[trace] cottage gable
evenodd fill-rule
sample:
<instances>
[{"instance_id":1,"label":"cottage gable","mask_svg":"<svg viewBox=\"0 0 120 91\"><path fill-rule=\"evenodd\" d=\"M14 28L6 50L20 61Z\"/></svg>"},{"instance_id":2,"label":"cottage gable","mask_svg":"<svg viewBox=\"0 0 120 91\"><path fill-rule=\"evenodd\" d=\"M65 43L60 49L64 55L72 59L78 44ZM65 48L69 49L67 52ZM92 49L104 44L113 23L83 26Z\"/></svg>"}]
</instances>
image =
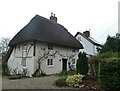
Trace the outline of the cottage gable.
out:
<instances>
[{"instance_id":1,"label":"cottage gable","mask_svg":"<svg viewBox=\"0 0 120 91\"><path fill-rule=\"evenodd\" d=\"M83 45L84 49L79 50L86 53L90 56L93 55L95 55L97 54L97 48L102 46L101 45L101 44L96 41L96 40L91 37L90 36L90 31L84 31L83 33L79 32L76 33L75 38Z\"/></svg>"}]
</instances>

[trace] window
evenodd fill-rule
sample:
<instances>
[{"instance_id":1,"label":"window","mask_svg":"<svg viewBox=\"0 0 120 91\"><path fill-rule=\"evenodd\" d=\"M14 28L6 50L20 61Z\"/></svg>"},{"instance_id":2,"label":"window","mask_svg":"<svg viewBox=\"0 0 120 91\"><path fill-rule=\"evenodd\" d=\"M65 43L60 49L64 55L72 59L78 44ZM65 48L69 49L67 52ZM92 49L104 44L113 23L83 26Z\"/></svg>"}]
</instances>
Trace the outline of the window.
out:
<instances>
[{"instance_id":1,"label":"window","mask_svg":"<svg viewBox=\"0 0 120 91\"><path fill-rule=\"evenodd\" d=\"M48 44L48 48L49 50L53 50L53 45Z\"/></svg>"},{"instance_id":2,"label":"window","mask_svg":"<svg viewBox=\"0 0 120 91\"><path fill-rule=\"evenodd\" d=\"M26 58L24 56L22 59L21 65L24 67L26 67Z\"/></svg>"},{"instance_id":3,"label":"window","mask_svg":"<svg viewBox=\"0 0 120 91\"><path fill-rule=\"evenodd\" d=\"M53 66L53 59L48 59L47 62L47 66Z\"/></svg>"},{"instance_id":4,"label":"window","mask_svg":"<svg viewBox=\"0 0 120 91\"><path fill-rule=\"evenodd\" d=\"M81 41L81 37L78 37L78 41Z\"/></svg>"},{"instance_id":5,"label":"window","mask_svg":"<svg viewBox=\"0 0 120 91\"><path fill-rule=\"evenodd\" d=\"M72 52L75 52L75 49L72 49Z\"/></svg>"}]
</instances>

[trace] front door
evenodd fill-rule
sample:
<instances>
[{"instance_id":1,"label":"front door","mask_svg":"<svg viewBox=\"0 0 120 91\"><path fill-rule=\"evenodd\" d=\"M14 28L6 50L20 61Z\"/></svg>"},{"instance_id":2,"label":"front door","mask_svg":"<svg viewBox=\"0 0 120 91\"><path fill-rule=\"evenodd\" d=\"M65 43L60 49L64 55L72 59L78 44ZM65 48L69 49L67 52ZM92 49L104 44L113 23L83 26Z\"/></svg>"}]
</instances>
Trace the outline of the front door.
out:
<instances>
[{"instance_id":1,"label":"front door","mask_svg":"<svg viewBox=\"0 0 120 91\"><path fill-rule=\"evenodd\" d=\"M62 59L62 71L65 72L67 71L67 59Z\"/></svg>"}]
</instances>

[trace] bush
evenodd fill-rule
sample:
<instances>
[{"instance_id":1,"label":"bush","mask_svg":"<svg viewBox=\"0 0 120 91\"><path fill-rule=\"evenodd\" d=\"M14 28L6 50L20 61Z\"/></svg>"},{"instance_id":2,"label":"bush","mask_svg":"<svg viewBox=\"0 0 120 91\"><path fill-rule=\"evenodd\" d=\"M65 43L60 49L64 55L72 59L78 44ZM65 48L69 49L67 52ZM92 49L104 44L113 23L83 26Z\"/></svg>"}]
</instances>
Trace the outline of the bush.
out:
<instances>
[{"instance_id":1,"label":"bush","mask_svg":"<svg viewBox=\"0 0 120 91\"><path fill-rule=\"evenodd\" d=\"M90 72L92 76L97 77L98 77L99 63L104 60L112 57L116 58L120 58L120 53L116 52L108 52L104 53L101 53L95 56L90 57L90 59L88 61L90 69Z\"/></svg>"},{"instance_id":2,"label":"bush","mask_svg":"<svg viewBox=\"0 0 120 91\"><path fill-rule=\"evenodd\" d=\"M108 58L110 59L106 59L100 63L100 66L99 79L100 88L107 90L111 90L111 91L115 90L115 91L119 89L120 89L120 58Z\"/></svg>"},{"instance_id":3,"label":"bush","mask_svg":"<svg viewBox=\"0 0 120 91\"><path fill-rule=\"evenodd\" d=\"M90 70L90 74L95 77L98 77L98 75L99 63L100 61L97 56L95 56L91 57L88 61Z\"/></svg>"},{"instance_id":4,"label":"bush","mask_svg":"<svg viewBox=\"0 0 120 91\"><path fill-rule=\"evenodd\" d=\"M21 79L21 76L19 76L13 75L15 76L11 76L8 78L12 80L17 79Z\"/></svg>"},{"instance_id":5,"label":"bush","mask_svg":"<svg viewBox=\"0 0 120 91\"><path fill-rule=\"evenodd\" d=\"M81 82L82 82L83 75L77 74L79 75L68 76L66 80L66 84L71 87L79 87Z\"/></svg>"},{"instance_id":6,"label":"bush","mask_svg":"<svg viewBox=\"0 0 120 91\"><path fill-rule=\"evenodd\" d=\"M66 82L64 81L66 81L66 77L62 77L58 79L55 81L56 86L67 86Z\"/></svg>"}]
</instances>

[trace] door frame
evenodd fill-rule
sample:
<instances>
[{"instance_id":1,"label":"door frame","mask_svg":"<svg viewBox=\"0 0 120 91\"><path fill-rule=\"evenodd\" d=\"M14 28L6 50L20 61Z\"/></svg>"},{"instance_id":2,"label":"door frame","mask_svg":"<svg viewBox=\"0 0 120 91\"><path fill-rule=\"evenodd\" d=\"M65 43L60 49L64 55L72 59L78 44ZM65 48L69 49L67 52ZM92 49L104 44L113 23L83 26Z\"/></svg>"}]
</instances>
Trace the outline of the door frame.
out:
<instances>
[{"instance_id":1,"label":"door frame","mask_svg":"<svg viewBox=\"0 0 120 91\"><path fill-rule=\"evenodd\" d=\"M62 58L62 70L63 72L67 72L67 60L69 59L65 58Z\"/></svg>"}]
</instances>

